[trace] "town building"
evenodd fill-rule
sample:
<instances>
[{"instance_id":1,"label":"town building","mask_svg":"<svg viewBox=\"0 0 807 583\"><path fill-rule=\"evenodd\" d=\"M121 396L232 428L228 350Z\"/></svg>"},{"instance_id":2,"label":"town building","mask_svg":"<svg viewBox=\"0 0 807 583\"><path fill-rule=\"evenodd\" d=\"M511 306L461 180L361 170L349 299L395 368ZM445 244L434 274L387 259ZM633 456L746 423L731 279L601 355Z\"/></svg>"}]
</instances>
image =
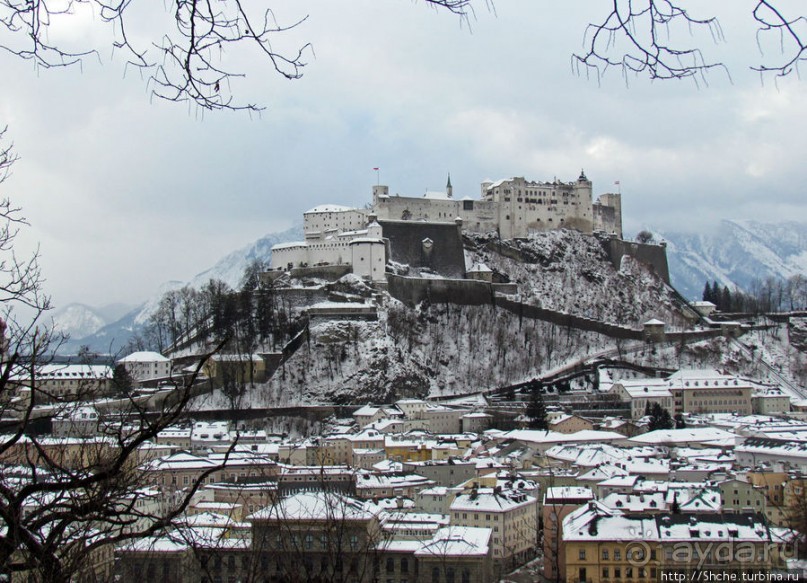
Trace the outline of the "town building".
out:
<instances>
[{"instance_id":1,"label":"town building","mask_svg":"<svg viewBox=\"0 0 807 583\"><path fill-rule=\"evenodd\" d=\"M494 561L505 568L511 568L523 563L534 556L538 542L537 499L520 492L509 492L499 488L472 488L456 495L449 508L451 524L456 525L491 528L493 532L491 543Z\"/></svg>"},{"instance_id":2,"label":"town building","mask_svg":"<svg viewBox=\"0 0 807 583\"><path fill-rule=\"evenodd\" d=\"M37 367L34 371L24 368L15 371L9 379L9 383L16 388L17 393L25 401L29 399L32 388L37 391L37 403L60 402L66 400L88 400L108 395L111 389L113 376L111 367L103 365L67 364L48 364Z\"/></svg>"},{"instance_id":3,"label":"town building","mask_svg":"<svg viewBox=\"0 0 807 583\"><path fill-rule=\"evenodd\" d=\"M674 373L667 378L627 379L616 381L609 391L623 401L630 403L632 419L638 419L644 416L648 405L658 404L672 415L683 413L711 414L718 413L735 413L748 416L752 411L755 387L749 382L734 376L707 369L693 370L684 369ZM771 400L769 407L774 408L781 408L784 403L780 400Z\"/></svg>"},{"instance_id":4,"label":"town building","mask_svg":"<svg viewBox=\"0 0 807 583\"><path fill-rule=\"evenodd\" d=\"M568 583L618 581L646 582L657 581L662 570L690 571L695 569L714 570L736 569L769 571L783 566L782 556L763 515L755 513L721 514L662 513L654 514L627 514L617 509L612 509L593 501L566 516L563 522L561 580Z\"/></svg>"},{"instance_id":5,"label":"town building","mask_svg":"<svg viewBox=\"0 0 807 583\"><path fill-rule=\"evenodd\" d=\"M172 361L159 353L151 351L139 351L130 354L116 361L116 365L122 365L130 375L133 381L140 384L153 380L170 378L172 366Z\"/></svg>"}]
</instances>

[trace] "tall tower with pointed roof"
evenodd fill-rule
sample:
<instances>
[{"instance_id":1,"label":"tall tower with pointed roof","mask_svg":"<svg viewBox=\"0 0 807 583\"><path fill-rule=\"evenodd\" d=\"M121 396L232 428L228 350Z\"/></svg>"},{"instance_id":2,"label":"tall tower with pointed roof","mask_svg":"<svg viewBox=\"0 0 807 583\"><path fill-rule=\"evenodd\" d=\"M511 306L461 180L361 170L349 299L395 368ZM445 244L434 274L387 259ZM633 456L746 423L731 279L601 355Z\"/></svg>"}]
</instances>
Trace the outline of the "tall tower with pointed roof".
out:
<instances>
[{"instance_id":1,"label":"tall tower with pointed roof","mask_svg":"<svg viewBox=\"0 0 807 583\"><path fill-rule=\"evenodd\" d=\"M450 173L448 173L448 176L446 188L446 193L448 198L452 198L453 193L453 189L450 178Z\"/></svg>"}]
</instances>

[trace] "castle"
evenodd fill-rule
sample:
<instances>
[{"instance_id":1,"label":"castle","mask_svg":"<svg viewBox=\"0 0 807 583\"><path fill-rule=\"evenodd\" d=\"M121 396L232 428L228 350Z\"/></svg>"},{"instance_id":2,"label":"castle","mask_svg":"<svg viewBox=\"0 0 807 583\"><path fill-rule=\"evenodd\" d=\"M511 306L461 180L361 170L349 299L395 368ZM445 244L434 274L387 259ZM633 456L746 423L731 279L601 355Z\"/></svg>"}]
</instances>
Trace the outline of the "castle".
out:
<instances>
[{"instance_id":1,"label":"castle","mask_svg":"<svg viewBox=\"0 0 807 583\"><path fill-rule=\"evenodd\" d=\"M603 194L596 200L592 200L592 184L583 171L575 182L551 182L529 181L520 176L495 182L486 181L481 184L481 199L466 197L455 200L449 176L445 193L428 192L422 197L390 196L388 186L373 186L373 210L379 220L452 221L456 218L462 218L464 230L478 233L497 232L502 239L523 238L538 232L562 228L574 229L589 234L600 231L622 238L621 195L612 193Z\"/></svg>"},{"instance_id":2,"label":"castle","mask_svg":"<svg viewBox=\"0 0 807 583\"><path fill-rule=\"evenodd\" d=\"M523 238L539 232L561 228L574 229L589 234L600 231L622 238L621 194L607 193L593 201L591 181L582 173L575 182L534 182L518 177L481 184L481 199L455 199L449 175L445 192L428 192L421 197L390 196L388 186L378 185L373 187L372 209L359 209L336 205L320 205L304 213L304 241L274 245L272 249L272 270L305 266L348 265L355 274L373 281L384 281L387 259L395 259L395 249L390 252L390 237L394 231L402 241L407 230L421 232L428 224L445 231L455 225L457 238L463 230L476 233L496 232L502 238ZM427 256L433 242L427 234L421 239Z\"/></svg>"}]
</instances>

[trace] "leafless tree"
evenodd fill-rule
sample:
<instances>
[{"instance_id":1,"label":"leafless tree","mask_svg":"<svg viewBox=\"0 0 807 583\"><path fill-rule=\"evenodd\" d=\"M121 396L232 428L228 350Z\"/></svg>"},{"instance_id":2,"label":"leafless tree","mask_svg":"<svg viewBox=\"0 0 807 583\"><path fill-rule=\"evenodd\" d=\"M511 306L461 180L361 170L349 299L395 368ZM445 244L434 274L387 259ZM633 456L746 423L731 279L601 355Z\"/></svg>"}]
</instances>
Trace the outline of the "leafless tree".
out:
<instances>
[{"instance_id":1,"label":"leafless tree","mask_svg":"<svg viewBox=\"0 0 807 583\"><path fill-rule=\"evenodd\" d=\"M630 74L645 75L652 79L691 79L698 83L706 83L710 72L718 70L730 75L727 66L722 62L710 60L699 45L694 33L704 31L716 43L725 41L724 33L719 19L702 6L692 9L688 8L689 4L676 0L612 0L608 13L604 19L593 22L587 27L584 40L584 51L571 57L573 66L578 72L595 73L598 78L610 68L617 68L627 80ZM798 71L800 63L806 59L805 28L807 21L804 15L793 13L800 8L785 7L783 1L755 0L751 4L750 16L757 26L756 40L760 55L760 62L750 65L750 69L764 75L785 76ZM733 10L748 10L745 6L738 6Z\"/></svg>"},{"instance_id":2,"label":"leafless tree","mask_svg":"<svg viewBox=\"0 0 807 583\"><path fill-rule=\"evenodd\" d=\"M175 0L165 3L166 14L148 17L152 31L144 36L133 29L138 17L135 12L150 3L127 0L65 0L61 2L46 0L0 0L0 27L10 33L0 45L4 50L44 68L67 67L79 64L88 57L98 57L102 47L73 47L57 41L59 26L67 18L76 19L93 14L94 21L112 29L112 49L123 54L128 67L135 68L149 80L152 95L166 100L193 103L206 110L240 110L257 111L263 108L257 104L236 100L232 83L245 75L245 71L231 67L224 55L229 52L246 51L253 61L262 62L282 78L293 80L301 77L313 50L311 43L289 47L284 45L290 32L304 24L309 16L288 20L278 17L268 3L248 3L241 0L206 2L199 0ZM473 10L472 0L423 0L426 5L445 10L467 19Z\"/></svg>"},{"instance_id":3,"label":"leafless tree","mask_svg":"<svg viewBox=\"0 0 807 583\"><path fill-rule=\"evenodd\" d=\"M7 200L0 201L0 302L5 322L0 367L0 414L6 431L0 435L0 546L0 574L30 573L45 581L67 581L99 562L88 558L108 553L116 542L160 531L182 512L199 483L168 502L160 512L144 516L140 503L144 472L138 461L138 448L181 418L192 394L193 381L174 392L171 400L152 402L128 396L114 404L119 418L101 427L99 436L85 441L39 435L38 424L45 419L77 408L76 398L97 399L107 389L84 378L79 388L66 394L52 389L41 373L59 339L42 321L51 303L42 290L42 278L36 255L21 260L16 254L15 245L18 229L26 224L18 209ZM0 149L0 179L6 177L15 158L10 146ZM200 480L219 468L211 468Z\"/></svg>"}]
</instances>

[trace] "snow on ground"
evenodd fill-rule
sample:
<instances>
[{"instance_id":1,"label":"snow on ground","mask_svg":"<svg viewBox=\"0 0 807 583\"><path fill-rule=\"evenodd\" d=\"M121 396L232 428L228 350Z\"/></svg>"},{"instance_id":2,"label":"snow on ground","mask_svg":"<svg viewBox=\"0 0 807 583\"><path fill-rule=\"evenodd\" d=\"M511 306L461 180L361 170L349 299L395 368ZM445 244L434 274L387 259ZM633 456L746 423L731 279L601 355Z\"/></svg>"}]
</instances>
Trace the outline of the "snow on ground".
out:
<instances>
[{"instance_id":1,"label":"snow on ground","mask_svg":"<svg viewBox=\"0 0 807 583\"><path fill-rule=\"evenodd\" d=\"M637 327L651 318L657 318L668 324L668 328L681 326L682 322L672 302L671 291L659 278L640 262L624 257L619 270L615 270L598 240L574 231L559 230L538 234L526 240L500 241L490 236L475 236L467 239L473 248L466 251L468 265L481 262L497 272L506 274L512 282L516 282L523 299L529 303L556 310L631 327Z\"/></svg>"}]
</instances>

